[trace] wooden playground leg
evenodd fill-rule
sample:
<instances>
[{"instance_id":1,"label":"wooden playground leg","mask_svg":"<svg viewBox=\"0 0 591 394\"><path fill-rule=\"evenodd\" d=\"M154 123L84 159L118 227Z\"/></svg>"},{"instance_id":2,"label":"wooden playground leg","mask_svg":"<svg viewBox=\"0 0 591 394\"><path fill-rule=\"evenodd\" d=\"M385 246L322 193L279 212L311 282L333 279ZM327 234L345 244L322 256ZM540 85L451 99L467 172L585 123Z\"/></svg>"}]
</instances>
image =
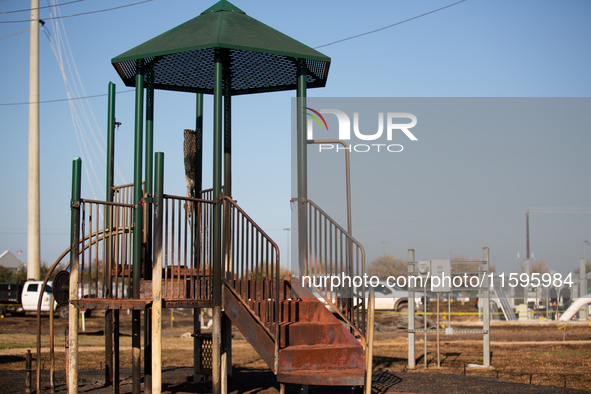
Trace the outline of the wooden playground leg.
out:
<instances>
[{"instance_id":1,"label":"wooden playground leg","mask_svg":"<svg viewBox=\"0 0 591 394\"><path fill-rule=\"evenodd\" d=\"M119 355L120 347L120 330L119 332L120 324L120 310L114 310L113 337L113 344L114 348L113 355L113 394L119 394L120 368L120 359Z\"/></svg>"},{"instance_id":2,"label":"wooden playground leg","mask_svg":"<svg viewBox=\"0 0 591 394\"><path fill-rule=\"evenodd\" d=\"M221 370L221 347L222 343L221 328L221 306L213 306L213 320L212 343L212 394L226 394L222 392L223 385L221 381L222 377Z\"/></svg>"},{"instance_id":3,"label":"wooden playground leg","mask_svg":"<svg viewBox=\"0 0 591 394\"><path fill-rule=\"evenodd\" d=\"M146 307L144 314L144 353L143 351L144 359L144 393L152 393L152 319L151 321L152 310L150 307Z\"/></svg>"},{"instance_id":4,"label":"wooden playground leg","mask_svg":"<svg viewBox=\"0 0 591 394\"><path fill-rule=\"evenodd\" d=\"M232 372L232 322L228 316L223 312L222 319L222 328L223 344L222 369L225 374L223 381L226 382L226 386L228 390L231 390Z\"/></svg>"},{"instance_id":5,"label":"wooden playground leg","mask_svg":"<svg viewBox=\"0 0 591 394\"><path fill-rule=\"evenodd\" d=\"M78 394L78 322L79 324L78 315L78 311L74 305L70 304L69 307L69 341L68 364L68 392L71 394Z\"/></svg>"},{"instance_id":6,"label":"wooden playground leg","mask_svg":"<svg viewBox=\"0 0 591 394\"><path fill-rule=\"evenodd\" d=\"M202 378L201 372L202 358L202 341L199 336L201 333L201 308L195 308L193 315L193 324L194 326L193 331L194 335L193 340L193 358L194 362L193 367L193 382L197 383L201 382Z\"/></svg>"},{"instance_id":7,"label":"wooden playground leg","mask_svg":"<svg viewBox=\"0 0 591 394\"><path fill-rule=\"evenodd\" d=\"M141 312L138 310L132 310L132 349L131 353L132 361L132 394L141 394Z\"/></svg>"},{"instance_id":8,"label":"wooden playground leg","mask_svg":"<svg viewBox=\"0 0 591 394\"><path fill-rule=\"evenodd\" d=\"M113 356L113 336L112 329L113 325L112 320L113 312L111 309L107 309L105 313L105 330L104 334L105 338L105 385L107 386L112 385L113 381L113 370L112 366Z\"/></svg>"}]
</instances>

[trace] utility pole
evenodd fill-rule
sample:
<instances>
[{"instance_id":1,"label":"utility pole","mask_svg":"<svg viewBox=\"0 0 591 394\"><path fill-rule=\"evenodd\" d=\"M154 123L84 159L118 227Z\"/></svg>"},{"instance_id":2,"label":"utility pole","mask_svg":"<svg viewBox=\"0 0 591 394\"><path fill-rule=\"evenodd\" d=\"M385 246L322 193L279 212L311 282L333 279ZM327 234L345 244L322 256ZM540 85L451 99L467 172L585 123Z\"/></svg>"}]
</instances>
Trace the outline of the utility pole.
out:
<instances>
[{"instance_id":1,"label":"utility pole","mask_svg":"<svg viewBox=\"0 0 591 394\"><path fill-rule=\"evenodd\" d=\"M584 258L580 262L580 284L579 297L584 297L587 293L587 287L586 264L586 251L585 249L587 244L589 244L589 241L585 240L583 246L584 244ZM579 315L581 320L586 320L588 317L588 307L586 306L580 311Z\"/></svg>"},{"instance_id":2,"label":"utility pole","mask_svg":"<svg viewBox=\"0 0 591 394\"><path fill-rule=\"evenodd\" d=\"M529 233L529 210L526 210L526 255L528 260L530 257L530 252Z\"/></svg>"},{"instance_id":3,"label":"utility pole","mask_svg":"<svg viewBox=\"0 0 591 394\"><path fill-rule=\"evenodd\" d=\"M29 88L29 135L28 158L28 201L27 236L27 279L40 280L40 246L39 187L39 0L31 0L30 43L30 65Z\"/></svg>"},{"instance_id":4,"label":"utility pole","mask_svg":"<svg viewBox=\"0 0 591 394\"><path fill-rule=\"evenodd\" d=\"M526 249L525 268L525 272L528 276L529 277L531 269L530 264L530 252L529 231L529 210L526 210Z\"/></svg>"},{"instance_id":5,"label":"utility pole","mask_svg":"<svg viewBox=\"0 0 591 394\"><path fill-rule=\"evenodd\" d=\"M379 242L383 244L383 256L386 256L385 248L385 244L389 243L386 241L381 241Z\"/></svg>"}]
</instances>

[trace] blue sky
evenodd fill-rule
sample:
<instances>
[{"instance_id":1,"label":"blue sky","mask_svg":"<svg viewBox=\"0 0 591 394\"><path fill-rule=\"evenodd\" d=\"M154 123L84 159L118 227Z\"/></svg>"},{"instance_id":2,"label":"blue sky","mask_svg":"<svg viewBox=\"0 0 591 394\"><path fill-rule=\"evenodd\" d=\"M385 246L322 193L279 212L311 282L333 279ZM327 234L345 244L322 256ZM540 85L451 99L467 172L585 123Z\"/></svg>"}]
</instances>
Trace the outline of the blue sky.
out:
<instances>
[{"instance_id":1,"label":"blue sky","mask_svg":"<svg viewBox=\"0 0 591 394\"><path fill-rule=\"evenodd\" d=\"M309 96L322 97L588 97L591 90L591 3L585 1L507 1L468 0L454 6L389 29L318 49L332 59L327 88L309 90ZM429 154L417 163L398 159L409 175L399 187L403 190L420 190L422 194L407 211L394 201L388 223L366 246L369 259L386 252L405 257L407 248L417 248L417 258L446 258L452 253L480 257L482 246L490 246L494 264L501 270L515 270L517 253L524 254L525 210L532 207L590 208L589 158L586 151L590 144L588 129L572 131L561 130L512 136L500 135L499 144L516 144L514 149L502 151L504 166L495 166L499 157L488 151L489 161L478 167L456 163L457 157L437 156L456 170L434 180L429 170L439 165ZM236 97L233 102L234 192L238 203L284 248L287 233L281 229L290 226L290 101L293 91ZM127 91L110 63L110 59L192 18L210 6L214 1L157 0L118 10L62 19L84 92L88 96L106 94L109 80L117 84L117 92ZM237 0L233 2L251 16L312 47L383 27L449 5L454 1L310 1L290 2ZM91 157L78 145L68 102L41 103L41 260L50 263L68 246L69 206L71 160L78 155L94 180L90 167L92 160L100 183L84 178L83 196L91 198L104 196L104 160ZM28 105L0 105L0 184L2 188L0 211L0 250L26 250ZM554 269L565 273L579 266L584 240L591 239L590 214L532 213L530 219L531 250ZM185 193L182 147L182 129L194 127L195 96L187 93L157 92L155 102L155 150L165 152L167 194ZM3 38L30 26L22 23L0 23L0 52L4 61L0 66L0 104L28 102L29 32ZM116 115L122 125L117 132L116 160L123 177L117 182L132 182L133 93L118 93ZM66 99L66 90L57 62L44 33L40 33L40 101ZM87 0L60 7L63 16L134 3L109 0ZM440 138L440 149L477 155L484 148L477 137L462 140ZM106 131L106 96L87 100L97 122L89 119L100 142ZM28 19L28 13L1 14L8 11L29 8L29 1L5 0L0 3L0 21ZM210 177L211 131L205 137L206 184ZM448 181L448 199L429 198L433 187L440 188ZM362 212L370 197L355 189L360 198L354 201L353 211ZM210 131L211 97L206 97L205 128ZM47 32L55 42L59 32L47 22ZM442 234L428 225L433 221L446 231ZM384 179L395 183L392 172L384 171ZM42 9L41 19L49 17L49 9ZM487 176L490 182L475 182ZM478 216L483 210L492 216ZM484 193L462 193L476 190Z\"/></svg>"}]
</instances>

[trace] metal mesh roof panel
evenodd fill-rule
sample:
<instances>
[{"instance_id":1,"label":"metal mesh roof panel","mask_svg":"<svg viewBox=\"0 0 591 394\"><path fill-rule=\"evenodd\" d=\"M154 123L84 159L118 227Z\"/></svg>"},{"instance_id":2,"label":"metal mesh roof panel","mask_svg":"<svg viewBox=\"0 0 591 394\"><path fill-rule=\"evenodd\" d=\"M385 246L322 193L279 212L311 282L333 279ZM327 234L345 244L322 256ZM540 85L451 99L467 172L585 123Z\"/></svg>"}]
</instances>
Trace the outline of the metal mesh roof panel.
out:
<instances>
[{"instance_id":1,"label":"metal mesh roof panel","mask_svg":"<svg viewBox=\"0 0 591 394\"><path fill-rule=\"evenodd\" d=\"M308 70L308 88L325 86L330 63L330 58L307 46L250 17L227 1L221 1L197 17L112 59L113 64L126 86L134 86L138 63L154 68L154 88L159 89L206 93L213 93L214 48L226 49L226 58L231 74L231 95L296 89L296 65L298 59L305 59Z\"/></svg>"}]
</instances>

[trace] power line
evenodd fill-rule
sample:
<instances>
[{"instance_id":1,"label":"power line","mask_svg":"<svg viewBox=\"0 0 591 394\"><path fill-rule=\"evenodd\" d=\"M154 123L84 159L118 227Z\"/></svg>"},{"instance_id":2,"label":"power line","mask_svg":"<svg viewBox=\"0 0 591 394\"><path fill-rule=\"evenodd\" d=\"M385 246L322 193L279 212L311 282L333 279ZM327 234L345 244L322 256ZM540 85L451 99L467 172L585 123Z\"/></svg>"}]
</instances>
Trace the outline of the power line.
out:
<instances>
[{"instance_id":1,"label":"power line","mask_svg":"<svg viewBox=\"0 0 591 394\"><path fill-rule=\"evenodd\" d=\"M466 1L467 0L462 0L457 2L435 10L413 17L381 28L363 33L346 38L342 39L329 43L314 47L316 49L328 46L345 41L371 34L393 27L425 16L451 7Z\"/></svg>"},{"instance_id":2,"label":"power line","mask_svg":"<svg viewBox=\"0 0 591 394\"><path fill-rule=\"evenodd\" d=\"M56 5L42 6L42 7L19 10L7 11L0 12L0 14L6 14L22 12L27 12L29 11L42 9L66 5L83 1L85 0L76 0Z\"/></svg>"},{"instance_id":3,"label":"power line","mask_svg":"<svg viewBox=\"0 0 591 394\"><path fill-rule=\"evenodd\" d=\"M154 0L144 0L142 1L126 5L116 7L100 10L86 12L75 14L52 17L44 18L42 19L44 20L60 19L64 18L73 17L92 14L120 9L145 3L153 1ZM26 20L10 21L0 21L0 23L10 23L31 22L31 18Z\"/></svg>"},{"instance_id":4,"label":"power line","mask_svg":"<svg viewBox=\"0 0 591 394\"><path fill-rule=\"evenodd\" d=\"M0 234L19 235L26 235L27 233L26 228L25 230L19 229L14 230L10 229L0 229ZM67 232L62 232L62 230L50 230L49 229L41 231L41 234L48 235L69 235L69 233Z\"/></svg>"},{"instance_id":5,"label":"power line","mask_svg":"<svg viewBox=\"0 0 591 394\"><path fill-rule=\"evenodd\" d=\"M50 100L35 102L40 104L45 103L61 102L65 101L78 100L92 98L107 96L109 94L99 94L95 95L85 96L68 98L62 99ZM0 103L0 106L23 105L27 105L31 103L27 102L21 102L19 103ZM121 91L115 93L118 94L123 93L127 93L135 91L134 89L130 89L130 90Z\"/></svg>"},{"instance_id":6,"label":"power line","mask_svg":"<svg viewBox=\"0 0 591 394\"><path fill-rule=\"evenodd\" d=\"M591 213L591 208L579 207L535 207L533 208L529 208L529 212L540 213Z\"/></svg>"},{"instance_id":7,"label":"power line","mask_svg":"<svg viewBox=\"0 0 591 394\"><path fill-rule=\"evenodd\" d=\"M12 37L13 36L26 32L30 30L30 28L28 28L21 30L1 37L0 36L0 40L1 40Z\"/></svg>"},{"instance_id":8,"label":"power line","mask_svg":"<svg viewBox=\"0 0 591 394\"><path fill-rule=\"evenodd\" d=\"M98 133L101 140L97 138L96 130L101 130L88 100L72 100L68 103L76 137L80 151L85 151L88 165L84 166L86 174L90 182L92 192L96 199L93 184L88 169L90 169L99 185L102 185L95 169L93 157L100 162L106 161L106 153L103 147L106 143L102 133ZM70 45L63 19L55 19L50 21L54 31L54 37L48 36L49 42L58 64L65 85L68 98L87 96ZM61 11L60 7L55 7L51 16L61 16ZM124 180L123 176L115 162L115 171ZM51 0L51 4L57 4L57 0ZM103 194L104 190L99 186Z\"/></svg>"},{"instance_id":9,"label":"power line","mask_svg":"<svg viewBox=\"0 0 591 394\"><path fill-rule=\"evenodd\" d=\"M493 212L475 213L453 214L440 214L436 215L414 216L388 219L387 221L378 220L380 221L372 221L359 223L358 226L375 225L388 225L402 223L406 223L428 221L428 222L433 221L463 219L469 219L487 217L504 216L521 214L521 211L507 211L503 212Z\"/></svg>"}]
</instances>

